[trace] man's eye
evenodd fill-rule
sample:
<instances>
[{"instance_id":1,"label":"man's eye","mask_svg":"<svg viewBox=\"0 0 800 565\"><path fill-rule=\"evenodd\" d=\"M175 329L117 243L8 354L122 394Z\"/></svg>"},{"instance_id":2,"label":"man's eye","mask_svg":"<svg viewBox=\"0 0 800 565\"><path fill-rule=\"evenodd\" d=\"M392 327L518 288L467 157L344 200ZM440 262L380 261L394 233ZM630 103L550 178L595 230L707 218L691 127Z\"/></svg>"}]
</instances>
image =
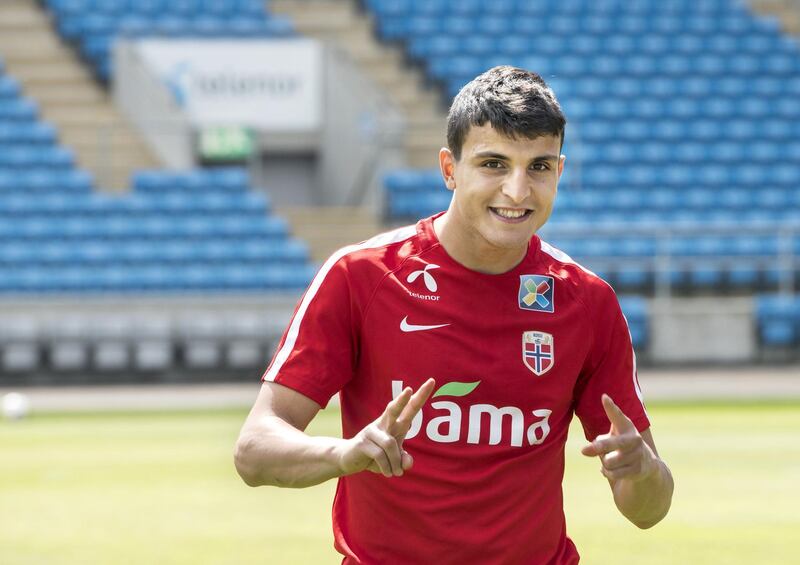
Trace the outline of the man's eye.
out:
<instances>
[{"instance_id":1,"label":"man's eye","mask_svg":"<svg viewBox=\"0 0 800 565\"><path fill-rule=\"evenodd\" d=\"M485 162L483 166L487 168L496 169L501 168L503 164L499 161L495 160L491 160L486 162Z\"/></svg>"},{"instance_id":2,"label":"man's eye","mask_svg":"<svg viewBox=\"0 0 800 565\"><path fill-rule=\"evenodd\" d=\"M549 165L546 163L534 163L531 167L533 170L538 171L544 171L549 170Z\"/></svg>"}]
</instances>

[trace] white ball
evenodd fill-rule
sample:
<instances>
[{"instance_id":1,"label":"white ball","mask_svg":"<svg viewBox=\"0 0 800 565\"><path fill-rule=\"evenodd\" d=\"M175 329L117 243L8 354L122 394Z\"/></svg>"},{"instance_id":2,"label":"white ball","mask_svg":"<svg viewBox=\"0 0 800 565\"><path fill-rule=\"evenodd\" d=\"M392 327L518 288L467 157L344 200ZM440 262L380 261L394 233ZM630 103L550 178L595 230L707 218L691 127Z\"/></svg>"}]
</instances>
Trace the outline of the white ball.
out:
<instances>
[{"instance_id":1,"label":"white ball","mask_svg":"<svg viewBox=\"0 0 800 565\"><path fill-rule=\"evenodd\" d=\"M2 401L2 413L5 418L11 420L18 420L23 418L29 413L30 407L30 402L27 396L20 393L12 392L3 396Z\"/></svg>"}]
</instances>

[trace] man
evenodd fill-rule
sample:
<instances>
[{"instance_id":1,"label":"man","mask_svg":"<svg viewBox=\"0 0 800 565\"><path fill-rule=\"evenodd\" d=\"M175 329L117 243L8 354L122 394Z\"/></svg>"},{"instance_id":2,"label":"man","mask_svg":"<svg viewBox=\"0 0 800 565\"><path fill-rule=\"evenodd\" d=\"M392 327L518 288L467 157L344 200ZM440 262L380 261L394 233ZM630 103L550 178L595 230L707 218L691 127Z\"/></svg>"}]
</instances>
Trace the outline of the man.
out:
<instances>
[{"instance_id":1,"label":"man","mask_svg":"<svg viewBox=\"0 0 800 565\"><path fill-rule=\"evenodd\" d=\"M304 487L339 477L333 512L335 546L347 563L432 563L577 564L579 555L566 534L561 487L567 431L573 412L579 416L589 442L582 453L598 457L620 512L644 529L660 521L669 509L673 486L669 469L658 457L639 390L629 332L614 293L606 283L534 235L550 216L565 158L560 154L566 122L554 94L537 74L510 67L497 67L472 80L455 98L448 117L447 146L440 151L440 168L453 200L446 212L338 251L322 267L302 299L263 380L262 389L237 441L236 467L247 484ZM321 407L340 391L344 439L307 436L303 431Z\"/></svg>"}]
</instances>

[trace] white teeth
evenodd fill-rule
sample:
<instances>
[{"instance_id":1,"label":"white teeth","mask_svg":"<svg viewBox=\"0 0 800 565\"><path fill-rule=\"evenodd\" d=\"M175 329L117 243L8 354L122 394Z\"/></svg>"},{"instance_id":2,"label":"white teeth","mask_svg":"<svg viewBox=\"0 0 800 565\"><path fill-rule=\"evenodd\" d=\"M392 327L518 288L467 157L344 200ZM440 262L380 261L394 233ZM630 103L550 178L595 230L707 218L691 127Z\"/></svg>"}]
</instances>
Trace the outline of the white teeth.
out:
<instances>
[{"instance_id":1,"label":"white teeth","mask_svg":"<svg viewBox=\"0 0 800 565\"><path fill-rule=\"evenodd\" d=\"M519 210L499 208L493 208L494 211L499 215L506 218L513 219L519 218L526 214L526 210Z\"/></svg>"}]
</instances>

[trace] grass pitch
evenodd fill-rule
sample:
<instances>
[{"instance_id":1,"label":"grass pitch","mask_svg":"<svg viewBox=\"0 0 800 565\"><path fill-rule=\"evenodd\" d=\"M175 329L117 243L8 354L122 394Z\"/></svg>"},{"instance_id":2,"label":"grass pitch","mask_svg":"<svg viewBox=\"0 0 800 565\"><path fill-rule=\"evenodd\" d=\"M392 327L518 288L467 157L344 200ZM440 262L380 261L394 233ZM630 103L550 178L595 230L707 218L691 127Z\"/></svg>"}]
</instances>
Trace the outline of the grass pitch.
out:
<instances>
[{"instance_id":1,"label":"grass pitch","mask_svg":"<svg viewBox=\"0 0 800 565\"><path fill-rule=\"evenodd\" d=\"M280 564L339 563L330 532L330 509L335 482L303 490L251 489L240 482L232 464L232 448L246 411L39 415L20 422L0 422L0 563L7 565L36 564ZM763 564L790 563L797 559L796 533L800 530L800 403L786 404L651 405L655 441L674 472L676 491L671 514L653 530L639 531L617 514L605 479L599 474L598 463L578 454L583 441L581 430L573 428L568 446L565 498L568 528L586 564ZM316 434L339 434L338 411L322 411L309 430Z\"/></svg>"}]
</instances>

